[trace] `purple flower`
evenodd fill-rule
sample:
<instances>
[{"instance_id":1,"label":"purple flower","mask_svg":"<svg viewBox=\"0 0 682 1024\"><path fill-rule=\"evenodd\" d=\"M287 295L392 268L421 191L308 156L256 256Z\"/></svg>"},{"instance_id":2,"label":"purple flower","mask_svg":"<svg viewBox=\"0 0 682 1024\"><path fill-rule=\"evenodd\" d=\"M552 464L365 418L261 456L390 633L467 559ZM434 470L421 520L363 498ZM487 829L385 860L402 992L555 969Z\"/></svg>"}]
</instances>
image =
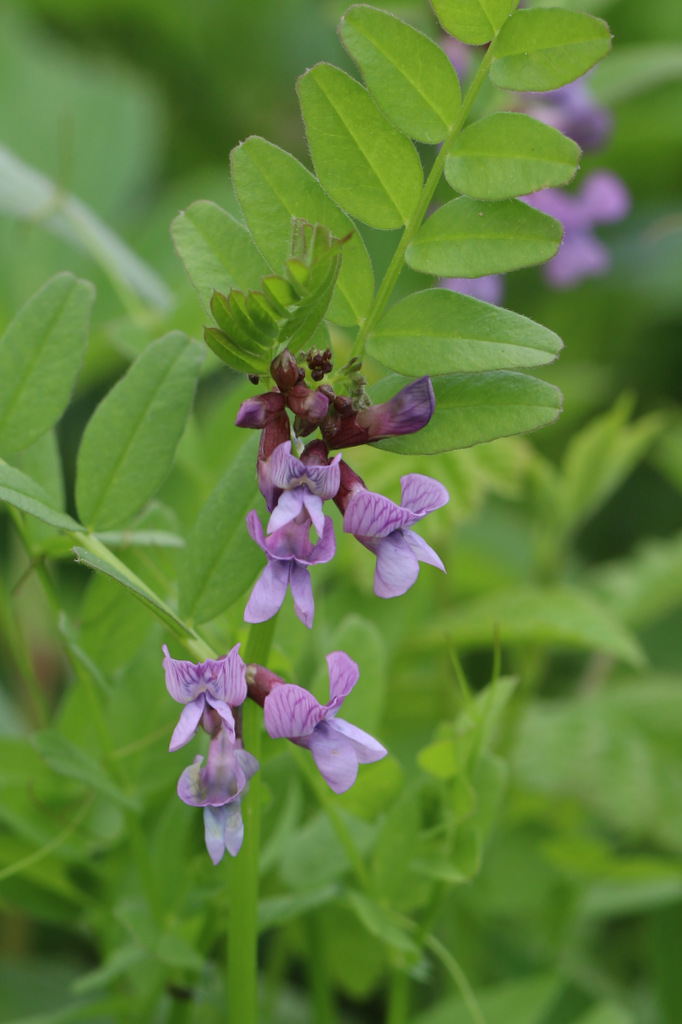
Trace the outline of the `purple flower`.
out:
<instances>
[{"instance_id":1,"label":"purple flower","mask_svg":"<svg viewBox=\"0 0 682 1024\"><path fill-rule=\"evenodd\" d=\"M435 408L435 398L430 378L426 376L409 383L388 401L367 408L350 415L336 414L331 410L320 426L323 437L329 448L336 449L355 446L389 437L413 433L425 426L430 420Z\"/></svg>"},{"instance_id":2,"label":"purple flower","mask_svg":"<svg viewBox=\"0 0 682 1024\"><path fill-rule=\"evenodd\" d=\"M309 628L313 625L314 605L309 569L310 565L328 562L334 556L336 548L332 519L324 516L323 528L319 542L314 545L309 538L311 520L305 512L302 523L294 520L265 537L260 519L253 509L247 516L247 525L250 536L266 554L268 562L255 585L246 607L244 615L245 621L252 623L265 621L277 613L283 602L288 585L290 587L297 616Z\"/></svg>"},{"instance_id":3,"label":"purple flower","mask_svg":"<svg viewBox=\"0 0 682 1024\"><path fill-rule=\"evenodd\" d=\"M557 89L546 93L541 96L530 96L524 106L525 111L531 116L557 129L572 139L584 150L594 150L603 146L608 139L612 129L612 117L610 111L596 102L583 77Z\"/></svg>"},{"instance_id":4,"label":"purple flower","mask_svg":"<svg viewBox=\"0 0 682 1024\"><path fill-rule=\"evenodd\" d=\"M361 489L353 493L344 515L344 532L352 533L364 545L376 554L377 561L374 582L374 592L378 597L387 598L403 595L416 581L419 571L419 562L425 562L446 571L440 558L410 527L430 512L443 506L450 498L445 486L422 474L409 474L401 478L401 506L380 494Z\"/></svg>"},{"instance_id":5,"label":"purple flower","mask_svg":"<svg viewBox=\"0 0 682 1024\"><path fill-rule=\"evenodd\" d=\"M344 793L356 780L359 764L372 763L384 757L388 751L369 734L345 721L336 719L335 715L359 678L358 665L344 652L338 651L327 655L330 684L330 701L323 706L306 690L298 686L284 683L274 686L264 701L264 719L267 732L273 738L287 738L299 745L309 749L322 776L335 793Z\"/></svg>"},{"instance_id":6,"label":"purple flower","mask_svg":"<svg viewBox=\"0 0 682 1024\"><path fill-rule=\"evenodd\" d=\"M243 838L243 824L241 816L240 803L249 781L259 768L257 759L242 748L241 741L235 739L234 732L223 727L212 737L205 766L203 756L199 755L195 758L193 764L184 770L178 782L177 793L186 805L204 807L205 838L208 851L214 864L220 862L226 848L233 857L239 852Z\"/></svg>"},{"instance_id":7,"label":"purple flower","mask_svg":"<svg viewBox=\"0 0 682 1024\"><path fill-rule=\"evenodd\" d=\"M559 189L546 189L524 199L527 204L559 220L564 225L564 238L558 253L544 268L544 273L549 283L558 288L569 288L578 283L582 278L606 273L610 265L610 256L607 247L594 235L593 230L598 224L618 221L625 217L630 207L630 198L626 187L620 178L608 171L596 171L587 177L579 191L570 193Z\"/></svg>"},{"instance_id":8,"label":"purple flower","mask_svg":"<svg viewBox=\"0 0 682 1024\"><path fill-rule=\"evenodd\" d=\"M278 445L271 457L270 464L271 480L275 487L280 489L282 493L268 523L268 535L294 520L305 510L308 514L317 532L318 538L322 536L325 520L322 511L323 502L334 497L338 491L340 480L340 472L338 464L341 458L339 453L330 464L322 465L310 464L290 455L291 441Z\"/></svg>"},{"instance_id":9,"label":"purple flower","mask_svg":"<svg viewBox=\"0 0 682 1024\"><path fill-rule=\"evenodd\" d=\"M486 275L476 278L444 278L439 281L439 286L496 305L501 305L504 293L504 274L494 274Z\"/></svg>"},{"instance_id":10,"label":"purple flower","mask_svg":"<svg viewBox=\"0 0 682 1024\"><path fill-rule=\"evenodd\" d=\"M174 700L185 705L171 739L169 750L174 752L190 741L202 720L207 732L213 734L220 725L234 738L234 719L231 708L242 703L246 698L245 664L239 654L239 643L222 659L205 661L197 664L171 658L167 646L163 645L164 659L163 664L167 689Z\"/></svg>"}]
</instances>

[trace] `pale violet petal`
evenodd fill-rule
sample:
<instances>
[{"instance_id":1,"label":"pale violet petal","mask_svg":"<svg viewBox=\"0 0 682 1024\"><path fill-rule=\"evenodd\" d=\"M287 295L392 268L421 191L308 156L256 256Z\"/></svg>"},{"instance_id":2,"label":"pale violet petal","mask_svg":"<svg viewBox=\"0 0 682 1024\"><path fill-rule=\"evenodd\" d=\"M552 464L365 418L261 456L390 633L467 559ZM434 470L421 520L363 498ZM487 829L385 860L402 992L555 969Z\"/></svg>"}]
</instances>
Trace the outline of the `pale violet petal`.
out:
<instances>
[{"instance_id":1,"label":"pale violet petal","mask_svg":"<svg viewBox=\"0 0 682 1024\"><path fill-rule=\"evenodd\" d=\"M202 755L197 755L191 765L184 769L178 781L177 788L177 793L181 800L187 804L193 806L203 806L207 802L205 798L206 794L201 775L201 766L204 759Z\"/></svg>"},{"instance_id":2,"label":"pale violet petal","mask_svg":"<svg viewBox=\"0 0 682 1024\"><path fill-rule=\"evenodd\" d=\"M312 628L314 613L314 603L312 586L309 571L306 567L293 562L290 569L289 581L295 612L300 621L309 628Z\"/></svg>"},{"instance_id":3,"label":"pale violet petal","mask_svg":"<svg viewBox=\"0 0 682 1024\"><path fill-rule=\"evenodd\" d=\"M342 734L353 746L359 763L364 764L376 762L386 756L388 752L382 744L369 734L344 720L336 718L330 723L330 728Z\"/></svg>"},{"instance_id":4,"label":"pale violet petal","mask_svg":"<svg viewBox=\"0 0 682 1024\"><path fill-rule=\"evenodd\" d=\"M245 780L245 785L254 776L259 769L260 765L256 757L249 752L238 747L235 752L235 756L240 768L243 773Z\"/></svg>"},{"instance_id":5,"label":"pale violet petal","mask_svg":"<svg viewBox=\"0 0 682 1024\"><path fill-rule=\"evenodd\" d=\"M428 545L424 539L412 530L404 530L403 536L419 561L428 564L435 566L445 572L444 564L436 552Z\"/></svg>"},{"instance_id":6,"label":"pale violet petal","mask_svg":"<svg viewBox=\"0 0 682 1024\"><path fill-rule=\"evenodd\" d=\"M244 826L242 817L240 801L235 801L232 803L224 806L225 816L223 833L224 845L228 852L232 857L236 857L240 850L243 842L244 834Z\"/></svg>"},{"instance_id":7,"label":"pale violet petal","mask_svg":"<svg viewBox=\"0 0 682 1024\"><path fill-rule=\"evenodd\" d=\"M306 493L306 489L302 487L283 491L279 498L276 506L270 517L267 529L268 534L272 534L276 530L288 524L298 516L303 508Z\"/></svg>"},{"instance_id":8,"label":"pale violet petal","mask_svg":"<svg viewBox=\"0 0 682 1024\"><path fill-rule=\"evenodd\" d=\"M334 557L336 550L336 544L332 518L327 515L324 519L324 528L320 540L314 547L307 560L307 564L322 564L328 562Z\"/></svg>"},{"instance_id":9,"label":"pale violet petal","mask_svg":"<svg viewBox=\"0 0 682 1024\"><path fill-rule=\"evenodd\" d=\"M202 666L186 661L173 659L169 654L167 646L163 645L164 658L163 663L166 685L169 693L173 699L180 703L186 704L195 699L205 688Z\"/></svg>"},{"instance_id":10,"label":"pale violet petal","mask_svg":"<svg viewBox=\"0 0 682 1024\"><path fill-rule=\"evenodd\" d=\"M389 598L403 595L416 581L419 571L419 563L414 553L401 532L397 532L381 539L376 548L376 566L374 580L374 592L376 596L383 598Z\"/></svg>"},{"instance_id":11,"label":"pale violet petal","mask_svg":"<svg viewBox=\"0 0 682 1024\"><path fill-rule=\"evenodd\" d=\"M322 776L333 791L338 794L347 791L356 780L358 771L358 760L352 743L338 731L332 728L332 723L322 722L306 743Z\"/></svg>"},{"instance_id":12,"label":"pale violet petal","mask_svg":"<svg viewBox=\"0 0 682 1024\"><path fill-rule=\"evenodd\" d=\"M254 541L261 549L265 551L265 538L262 525L259 516L255 510L251 510L246 517L246 523L249 534Z\"/></svg>"},{"instance_id":13,"label":"pale violet petal","mask_svg":"<svg viewBox=\"0 0 682 1024\"><path fill-rule=\"evenodd\" d=\"M276 685L265 699L264 706L264 721L266 730L271 738L287 738L292 739L310 735L318 724L326 715L326 708L320 704L310 692L293 684Z\"/></svg>"},{"instance_id":14,"label":"pale violet petal","mask_svg":"<svg viewBox=\"0 0 682 1024\"><path fill-rule=\"evenodd\" d=\"M345 698L351 691L359 679L359 668L356 662L343 651L335 651L326 656L329 674L330 686L330 700L327 707L333 715L337 711Z\"/></svg>"},{"instance_id":15,"label":"pale violet petal","mask_svg":"<svg viewBox=\"0 0 682 1024\"><path fill-rule=\"evenodd\" d=\"M223 659L210 663L218 668L213 680L208 684L208 691L218 699L234 706L243 703L247 695L247 688L245 676L246 666L239 653L240 645L238 642Z\"/></svg>"},{"instance_id":16,"label":"pale violet petal","mask_svg":"<svg viewBox=\"0 0 682 1024\"><path fill-rule=\"evenodd\" d=\"M177 724L172 735L169 747L169 752L174 752L188 743L194 735L198 727L205 704L205 694L200 694L197 698L189 703L184 707Z\"/></svg>"},{"instance_id":17,"label":"pale violet petal","mask_svg":"<svg viewBox=\"0 0 682 1024\"><path fill-rule=\"evenodd\" d=\"M304 486L302 489L302 501L308 513L319 538L323 535L325 524L325 518L322 511L323 505L322 499L316 494L311 493Z\"/></svg>"},{"instance_id":18,"label":"pale violet petal","mask_svg":"<svg viewBox=\"0 0 682 1024\"><path fill-rule=\"evenodd\" d=\"M226 846L224 836L229 804L215 808L208 806L204 808L205 843L209 855L214 865L218 864L223 858Z\"/></svg>"},{"instance_id":19,"label":"pale violet petal","mask_svg":"<svg viewBox=\"0 0 682 1024\"><path fill-rule=\"evenodd\" d=\"M293 482L295 487L298 475L296 466L300 464L300 460L291 455L291 441L284 441L274 449L270 458L270 469L272 482L277 488L286 489L291 487Z\"/></svg>"},{"instance_id":20,"label":"pale violet petal","mask_svg":"<svg viewBox=\"0 0 682 1024\"><path fill-rule=\"evenodd\" d=\"M270 561L265 568L254 586L244 613L244 621L251 623L263 622L273 617L282 605L286 592L289 576L289 564L285 562Z\"/></svg>"},{"instance_id":21,"label":"pale violet petal","mask_svg":"<svg viewBox=\"0 0 682 1024\"><path fill-rule=\"evenodd\" d=\"M343 528L344 532L351 533L357 537L382 538L403 527L414 523L420 518L410 511L401 507L383 495L365 490L358 490L353 495L344 514Z\"/></svg>"},{"instance_id":22,"label":"pale violet petal","mask_svg":"<svg viewBox=\"0 0 682 1024\"><path fill-rule=\"evenodd\" d=\"M449 500L449 494L446 488L438 481L422 474L412 473L401 477L401 505L405 508L410 510L421 518L427 514L445 505Z\"/></svg>"},{"instance_id":23,"label":"pale violet petal","mask_svg":"<svg viewBox=\"0 0 682 1024\"><path fill-rule=\"evenodd\" d=\"M231 706L224 701L218 700L209 693L206 693L206 700L207 704L216 710L222 719L224 727L230 738L233 743L235 739L235 721Z\"/></svg>"}]
</instances>

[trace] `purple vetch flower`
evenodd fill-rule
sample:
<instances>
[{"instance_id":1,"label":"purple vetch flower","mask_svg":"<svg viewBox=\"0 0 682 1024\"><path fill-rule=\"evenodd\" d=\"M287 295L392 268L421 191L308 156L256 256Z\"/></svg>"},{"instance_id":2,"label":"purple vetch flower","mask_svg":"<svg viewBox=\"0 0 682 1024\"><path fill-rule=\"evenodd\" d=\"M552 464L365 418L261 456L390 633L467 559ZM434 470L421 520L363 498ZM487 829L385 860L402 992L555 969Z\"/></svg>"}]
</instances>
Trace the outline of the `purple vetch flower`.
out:
<instances>
[{"instance_id":1,"label":"purple vetch flower","mask_svg":"<svg viewBox=\"0 0 682 1024\"><path fill-rule=\"evenodd\" d=\"M204 661L197 664L187 661L173 659L169 654L167 646L163 645L164 659L163 664L167 689L173 699L185 705L171 739L169 750L174 752L190 741L202 720L206 731L212 735L220 725L234 738L235 724L231 706L240 705L246 698L245 664L239 654L240 644L236 644L222 659Z\"/></svg>"},{"instance_id":2,"label":"purple vetch flower","mask_svg":"<svg viewBox=\"0 0 682 1024\"><path fill-rule=\"evenodd\" d=\"M290 587L297 616L309 628L313 625L314 604L308 566L328 562L333 558L336 548L332 519L324 516L323 528L319 542L314 545L309 538L311 521L306 511L294 520L281 527L266 537L257 513L252 510L247 517L247 525L250 536L267 555L267 564L255 585L244 612L244 621L252 623L265 621L277 613L283 602L288 585Z\"/></svg>"},{"instance_id":3,"label":"purple vetch flower","mask_svg":"<svg viewBox=\"0 0 682 1024\"><path fill-rule=\"evenodd\" d=\"M443 278L438 282L438 286L496 305L500 305L503 299L505 286L503 274L486 275L476 278Z\"/></svg>"},{"instance_id":4,"label":"purple vetch flower","mask_svg":"<svg viewBox=\"0 0 682 1024\"><path fill-rule=\"evenodd\" d=\"M282 491L276 506L269 520L267 531L270 534L294 520L305 510L308 514L317 532L318 537L322 537L325 521L322 509L323 502L334 497L338 491L340 480L339 462L341 458L340 453L328 464L311 464L290 454L291 441L278 445L273 453L270 462L271 479L274 486Z\"/></svg>"},{"instance_id":5,"label":"purple vetch flower","mask_svg":"<svg viewBox=\"0 0 682 1024\"><path fill-rule=\"evenodd\" d=\"M379 597L388 598L402 595L415 583L419 572L419 562L425 562L445 571L442 561L429 545L410 528L427 514L445 505L450 498L446 488L436 480L420 474L409 474L401 478L401 506L380 494L361 489L354 491L344 514L343 532L351 533L365 546L376 554L377 559L374 580L374 593Z\"/></svg>"},{"instance_id":6,"label":"purple vetch flower","mask_svg":"<svg viewBox=\"0 0 682 1024\"><path fill-rule=\"evenodd\" d=\"M607 141L611 133L613 121L611 112L597 102L589 89L584 76L559 88L540 95L531 94L523 104L523 108L527 114L555 128L575 141L585 151L600 149Z\"/></svg>"},{"instance_id":7,"label":"purple vetch flower","mask_svg":"<svg viewBox=\"0 0 682 1024\"><path fill-rule=\"evenodd\" d=\"M240 803L250 780L259 768L258 760L242 748L241 740L235 739L234 732L222 726L211 739L205 766L203 755L195 757L193 764L184 770L178 782L177 791L181 800L187 804L204 808L205 842L214 865L220 861L226 848L232 856L236 856L242 844L243 832Z\"/></svg>"},{"instance_id":8,"label":"purple vetch flower","mask_svg":"<svg viewBox=\"0 0 682 1024\"><path fill-rule=\"evenodd\" d=\"M388 753L379 742L359 728L335 717L345 698L351 692L359 677L358 665L346 654L338 650L327 655L330 684L330 701L322 706L311 693L299 686L285 683L274 685L264 702L264 719L267 732L273 738L288 738L298 745L309 749L322 776L335 793L343 793L352 786L356 779L359 765L378 761Z\"/></svg>"},{"instance_id":9,"label":"purple vetch flower","mask_svg":"<svg viewBox=\"0 0 682 1024\"><path fill-rule=\"evenodd\" d=\"M630 209L630 198L627 188L620 178L609 171L602 170L591 173L577 192L569 192L559 189L547 189L523 198L526 203L560 221L564 227L564 237L557 255L544 266L543 271L549 283L557 288L570 288L583 278L605 273L611 264L609 250L593 232L596 225L622 220Z\"/></svg>"},{"instance_id":10,"label":"purple vetch flower","mask_svg":"<svg viewBox=\"0 0 682 1024\"><path fill-rule=\"evenodd\" d=\"M321 432L327 446L332 449L351 447L390 437L413 433L423 428L431 420L435 407L435 398L430 378L426 376L409 383L386 402L370 406L350 415L336 415L331 411L320 425Z\"/></svg>"}]
</instances>

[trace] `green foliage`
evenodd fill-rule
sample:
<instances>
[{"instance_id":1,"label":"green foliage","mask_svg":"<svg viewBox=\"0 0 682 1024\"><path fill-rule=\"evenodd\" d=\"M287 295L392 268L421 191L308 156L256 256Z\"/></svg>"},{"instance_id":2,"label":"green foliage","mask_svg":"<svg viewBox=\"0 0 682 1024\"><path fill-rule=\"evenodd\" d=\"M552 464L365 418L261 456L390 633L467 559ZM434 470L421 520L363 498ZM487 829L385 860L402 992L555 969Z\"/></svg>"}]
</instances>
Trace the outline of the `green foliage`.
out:
<instances>
[{"instance_id":1,"label":"green foliage","mask_svg":"<svg viewBox=\"0 0 682 1024\"><path fill-rule=\"evenodd\" d=\"M562 237L562 228L558 222L514 198L498 203L485 203L464 197L451 201L431 215L422 226L406 251L406 262L413 269L425 274L456 277L473 277L506 272L546 261L556 254Z\"/></svg>"},{"instance_id":2,"label":"green foliage","mask_svg":"<svg viewBox=\"0 0 682 1024\"><path fill-rule=\"evenodd\" d=\"M30 445L46 432L62 415L69 401L83 358L86 343L90 310L94 297L94 289L88 282L75 279L71 274L64 273L53 278L20 311L0 339L0 452L7 455Z\"/></svg>"},{"instance_id":3,"label":"green foliage","mask_svg":"<svg viewBox=\"0 0 682 1024\"><path fill-rule=\"evenodd\" d=\"M82 529L79 523L70 516L55 507L50 495L34 480L14 467L0 461L0 498L9 504L53 527L64 530L78 530Z\"/></svg>"},{"instance_id":4,"label":"green foliage","mask_svg":"<svg viewBox=\"0 0 682 1024\"><path fill-rule=\"evenodd\" d=\"M444 173L450 185L458 191L474 199L499 200L525 195L545 188L568 184L576 173L580 150L575 142L550 126L524 114L504 112L491 115L472 124L459 135L446 159Z\"/></svg>"},{"instance_id":5,"label":"green foliage","mask_svg":"<svg viewBox=\"0 0 682 1024\"><path fill-rule=\"evenodd\" d=\"M515 0L432 0L432 5L437 16L443 27L447 32L466 43L477 45L489 42L499 31L516 6Z\"/></svg>"},{"instance_id":6,"label":"green foliage","mask_svg":"<svg viewBox=\"0 0 682 1024\"><path fill-rule=\"evenodd\" d=\"M521 91L546 91L558 88L580 77L610 51L611 37L607 23L590 15L558 8L518 10L504 26L497 41L490 76L493 83L502 88Z\"/></svg>"}]
</instances>

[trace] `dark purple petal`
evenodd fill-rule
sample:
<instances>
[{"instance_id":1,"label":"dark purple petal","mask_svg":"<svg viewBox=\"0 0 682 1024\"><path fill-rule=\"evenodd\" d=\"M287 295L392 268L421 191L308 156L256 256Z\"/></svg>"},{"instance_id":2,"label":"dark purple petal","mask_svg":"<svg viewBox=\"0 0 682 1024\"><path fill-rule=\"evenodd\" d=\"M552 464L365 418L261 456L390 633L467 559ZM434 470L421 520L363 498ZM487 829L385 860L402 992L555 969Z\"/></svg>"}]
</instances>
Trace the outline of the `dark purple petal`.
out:
<instances>
[{"instance_id":1,"label":"dark purple petal","mask_svg":"<svg viewBox=\"0 0 682 1024\"><path fill-rule=\"evenodd\" d=\"M330 701L326 706L334 715L345 698L351 691L359 679L359 668L355 661L342 651L335 651L326 656L330 683Z\"/></svg>"},{"instance_id":2,"label":"dark purple petal","mask_svg":"<svg viewBox=\"0 0 682 1024\"><path fill-rule=\"evenodd\" d=\"M289 573L289 583L294 604L295 613L301 622L308 628L312 628L314 613L314 601L311 581L308 568L295 562L291 562Z\"/></svg>"},{"instance_id":3,"label":"dark purple petal","mask_svg":"<svg viewBox=\"0 0 682 1024\"><path fill-rule=\"evenodd\" d=\"M355 726L341 719L334 719L330 724L331 728L344 736L353 746L358 762L362 764L373 763L383 758L388 752L382 744L369 734Z\"/></svg>"},{"instance_id":4,"label":"dark purple petal","mask_svg":"<svg viewBox=\"0 0 682 1024\"><path fill-rule=\"evenodd\" d=\"M170 752L180 749L192 739L198 727L205 704L205 696L202 692L195 700L191 701L184 707L177 724L172 735L169 747Z\"/></svg>"},{"instance_id":5,"label":"dark purple petal","mask_svg":"<svg viewBox=\"0 0 682 1024\"><path fill-rule=\"evenodd\" d=\"M376 596L383 598L389 598L403 595L416 581L419 571L419 563L410 546L401 532L396 532L382 539L377 543L376 553L377 559L374 580L374 592Z\"/></svg>"},{"instance_id":6,"label":"dark purple petal","mask_svg":"<svg viewBox=\"0 0 682 1024\"><path fill-rule=\"evenodd\" d=\"M445 572L445 568L442 561L436 552L428 545L424 539L412 530L406 530L402 532L406 541L419 561L435 566Z\"/></svg>"},{"instance_id":7,"label":"dark purple petal","mask_svg":"<svg viewBox=\"0 0 682 1024\"><path fill-rule=\"evenodd\" d=\"M163 665L167 689L173 699L180 703L186 704L195 699L205 688L202 665L186 661L173 659L169 654L167 646L162 647L164 654Z\"/></svg>"},{"instance_id":8,"label":"dark purple petal","mask_svg":"<svg viewBox=\"0 0 682 1024\"><path fill-rule=\"evenodd\" d=\"M319 771L332 790L338 794L345 792L355 783L358 771L358 760L353 744L340 732L333 727L334 723L322 722L308 739L305 744L311 752Z\"/></svg>"},{"instance_id":9,"label":"dark purple petal","mask_svg":"<svg viewBox=\"0 0 682 1024\"><path fill-rule=\"evenodd\" d=\"M407 384L389 401L363 410L357 414L357 421L360 426L368 431L369 440L378 440L383 438L416 432L428 423L435 409L435 398L430 378L426 376Z\"/></svg>"},{"instance_id":10,"label":"dark purple petal","mask_svg":"<svg viewBox=\"0 0 682 1024\"><path fill-rule=\"evenodd\" d=\"M445 505L449 500L449 494L446 488L438 481L422 474L414 473L401 477L401 505L422 518L429 513Z\"/></svg>"},{"instance_id":11,"label":"dark purple petal","mask_svg":"<svg viewBox=\"0 0 682 1024\"><path fill-rule=\"evenodd\" d=\"M264 721L266 730L271 738L300 738L311 734L315 728L325 717L327 709L319 703L309 691L293 684L282 684L274 687L264 701Z\"/></svg>"},{"instance_id":12,"label":"dark purple petal","mask_svg":"<svg viewBox=\"0 0 682 1024\"><path fill-rule=\"evenodd\" d=\"M289 563L272 560L267 565L254 586L244 613L244 621L251 623L263 622L273 617L279 610L284 600L289 579Z\"/></svg>"},{"instance_id":13,"label":"dark purple petal","mask_svg":"<svg viewBox=\"0 0 682 1024\"><path fill-rule=\"evenodd\" d=\"M363 538L383 538L404 526L408 526L418 521L421 517L408 509L404 509L383 495L366 490L358 490L352 496L344 515L343 527L344 531Z\"/></svg>"}]
</instances>

